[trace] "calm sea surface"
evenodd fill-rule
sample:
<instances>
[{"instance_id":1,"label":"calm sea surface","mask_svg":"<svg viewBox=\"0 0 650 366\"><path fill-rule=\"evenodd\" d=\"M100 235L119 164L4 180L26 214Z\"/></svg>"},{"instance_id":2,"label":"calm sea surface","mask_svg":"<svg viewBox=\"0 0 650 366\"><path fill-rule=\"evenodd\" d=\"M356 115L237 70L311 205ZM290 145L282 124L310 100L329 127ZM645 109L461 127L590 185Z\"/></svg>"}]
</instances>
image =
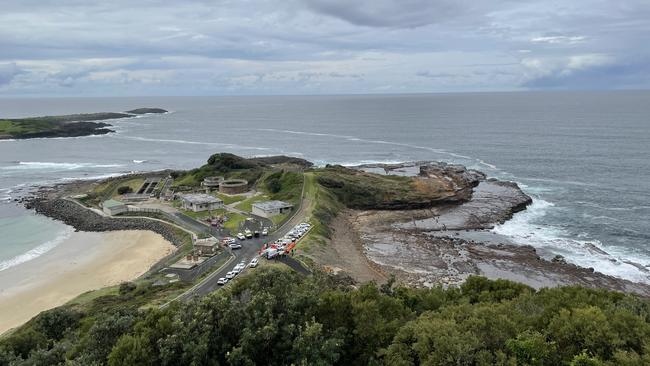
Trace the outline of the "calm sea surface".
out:
<instances>
[{"instance_id":1,"label":"calm sea surface","mask_svg":"<svg viewBox=\"0 0 650 366\"><path fill-rule=\"evenodd\" d=\"M124 110L145 106L165 108L173 112L165 115L150 115L135 119L115 121L116 134L79 138L0 141L0 239L0 270L22 263L43 253L62 242L70 234L70 228L22 209L10 201L30 186L78 178L101 177L130 172L175 168L190 168L203 164L211 153L226 151L248 156L284 154L303 157L318 164L333 163L349 164L427 159L460 163L483 171L490 176L516 181L536 200L531 208L494 230L519 243L531 244L546 251L562 254L574 263L625 278L650 282L650 274L643 268L650 263L650 92L554 92L550 93L503 93L367 96L261 97L0 99L0 117L13 117ZM598 253L591 245L598 247L609 254ZM624 261L638 263L640 268Z\"/></svg>"}]
</instances>

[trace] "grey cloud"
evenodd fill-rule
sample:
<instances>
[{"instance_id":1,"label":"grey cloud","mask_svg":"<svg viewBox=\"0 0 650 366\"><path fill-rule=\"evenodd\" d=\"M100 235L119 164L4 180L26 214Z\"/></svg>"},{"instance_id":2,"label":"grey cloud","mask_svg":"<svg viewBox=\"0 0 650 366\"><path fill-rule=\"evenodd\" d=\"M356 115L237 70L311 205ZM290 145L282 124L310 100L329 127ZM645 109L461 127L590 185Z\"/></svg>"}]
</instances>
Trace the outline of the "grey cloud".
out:
<instances>
[{"instance_id":1,"label":"grey cloud","mask_svg":"<svg viewBox=\"0 0 650 366\"><path fill-rule=\"evenodd\" d=\"M628 61L626 62L592 66L569 72L557 72L533 78L524 82L522 86L533 89L634 89L647 88L650 83L650 59Z\"/></svg>"},{"instance_id":2,"label":"grey cloud","mask_svg":"<svg viewBox=\"0 0 650 366\"><path fill-rule=\"evenodd\" d=\"M0 86L10 84L15 77L24 72L14 63L8 63L6 64L0 64Z\"/></svg>"},{"instance_id":3,"label":"grey cloud","mask_svg":"<svg viewBox=\"0 0 650 366\"><path fill-rule=\"evenodd\" d=\"M380 27L414 28L442 21L461 14L466 10L461 1L447 0L361 0L354 1L342 0L304 0L309 8L317 12L337 18L353 24L365 26Z\"/></svg>"},{"instance_id":4,"label":"grey cloud","mask_svg":"<svg viewBox=\"0 0 650 366\"><path fill-rule=\"evenodd\" d=\"M82 0L3 0L0 20L0 95L38 94L120 95L128 90L140 94L221 94L374 92L381 89L406 92L435 91L467 91L492 88L500 90L580 87L599 88L650 87L641 61L624 63L620 60L650 60L650 49L644 46L650 33L650 3L646 0L626 0L624 5L600 0L577 0L570 2L551 2L540 0L498 0L490 2L463 0L247 0L188 0L184 1L158 0L135 1L129 0L86 1ZM601 83L588 79L589 75L610 81Z\"/></svg>"}]
</instances>

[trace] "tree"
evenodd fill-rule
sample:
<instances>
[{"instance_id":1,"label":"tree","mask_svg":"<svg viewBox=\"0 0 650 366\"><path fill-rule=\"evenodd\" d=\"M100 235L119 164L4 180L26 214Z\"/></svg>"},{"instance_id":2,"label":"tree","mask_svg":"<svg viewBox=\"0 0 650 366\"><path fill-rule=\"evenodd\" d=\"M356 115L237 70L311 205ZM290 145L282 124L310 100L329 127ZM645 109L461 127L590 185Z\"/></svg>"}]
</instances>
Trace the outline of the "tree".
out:
<instances>
[{"instance_id":1,"label":"tree","mask_svg":"<svg viewBox=\"0 0 650 366\"><path fill-rule=\"evenodd\" d=\"M540 366L558 363L553 361L556 350L555 344L552 342L547 342L545 337L540 333L536 331L532 331L528 330L520 334L514 339L509 339L506 343L507 348L516 358L519 364L521 365Z\"/></svg>"},{"instance_id":2,"label":"tree","mask_svg":"<svg viewBox=\"0 0 650 366\"><path fill-rule=\"evenodd\" d=\"M36 320L35 328L39 330L46 335L49 339L60 340L69 329L75 328L78 324L81 315L78 312L67 307L58 307L42 313Z\"/></svg>"},{"instance_id":3,"label":"tree","mask_svg":"<svg viewBox=\"0 0 650 366\"><path fill-rule=\"evenodd\" d=\"M589 356L586 352L587 351L583 351L582 353L577 355L573 357L572 361L570 362L570 366L603 366L603 364L598 358Z\"/></svg>"},{"instance_id":4,"label":"tree","mask_svg":"<svg viewBox=\"0 0 650 366\"><path fill-rule=\"evenodd\" d=\"M105 362L111 350L121 336L130 330L136 319L137 313L125 312L117 312L108 315L104 315L97 319L90 329L81 343L82 355L83 359L87 362Z\"/></svg>"},{"instance_id":5,"label":"tree","mask_svg":"<svg viewBox=\"0 0 650 366\"><path fill-rule=\"evenodd\" d=\"M148 341L143 339L141 336L133 336L128 334L121 337L108 357L108 366L126 366L137 365L142 366L155 365L152 355L153 351L150 346Z\"/></svg>"}]
</instances>

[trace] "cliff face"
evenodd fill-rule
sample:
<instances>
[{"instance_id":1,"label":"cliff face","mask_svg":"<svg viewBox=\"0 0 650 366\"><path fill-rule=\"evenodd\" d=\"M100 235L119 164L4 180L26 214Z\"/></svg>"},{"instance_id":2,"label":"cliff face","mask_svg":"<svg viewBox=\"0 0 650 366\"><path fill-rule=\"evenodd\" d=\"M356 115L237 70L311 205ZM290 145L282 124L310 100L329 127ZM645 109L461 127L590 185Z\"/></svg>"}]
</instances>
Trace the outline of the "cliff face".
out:
<instances>
[{"instance_id":1,"label":"cliff face","mask_svg":"<svg viewBox=\"0 0 650 366\"><path fill-rule=\"evenodd\" d=\"M463 166L448 164L441 162L417 162L400 164L373 164L350 168L335 166L330 166L317 172L318 182L337 196L340 202L350 208L368 210L405 210L428 209L448 205L453 206L462 204L472 200L475 188L487 179L484 173L474 170L468 169ZM523 208L530 199L515 185L511 187L513 192L521 193L521 198L516 200L515 206L523 204ZM520 210L521 206L515 209Z\"/></svg>"},{"instance_id":2,"label":"cliff face","mask_svg":"<svg viewBox=\"0 0 650 366\"><path fill-rule=\"evenodd\" d=\"M329 166L315 172L319 184L337 197L338 201L349 208L369 210L402 210L426 208L446 203L459 203L468 199L471 195L471 184L458 179L449 181L448 176L440 179L436 178L374 174L357 169L353 169L340 166Z\"/></svg>"}]
</instances>

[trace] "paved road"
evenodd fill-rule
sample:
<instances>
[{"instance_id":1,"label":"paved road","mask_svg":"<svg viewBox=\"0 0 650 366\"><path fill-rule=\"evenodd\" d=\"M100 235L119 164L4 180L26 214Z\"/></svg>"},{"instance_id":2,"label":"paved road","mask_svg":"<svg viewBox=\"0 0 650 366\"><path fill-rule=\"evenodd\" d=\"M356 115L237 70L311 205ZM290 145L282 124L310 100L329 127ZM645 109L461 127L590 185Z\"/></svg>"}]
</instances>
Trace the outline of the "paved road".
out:
<instances>
[{"instance_id":1,"label":"paved road","mask_svg":"<svg viewBox=\"0 0 650 366\"><path fill-rule=\"evenodd\" d=\"M233 258L219 269L209 275L200 282L174 300L187 299L197 296L203 296L221 287L217 284L217 280L233 269L238 263L243 262L247 264L255 257L259 256L259 252L264 243L272 242L282 237L305 218L305 210L310 205L304 194L304 183L303 185L302 200L299 208L289 220L269 236L249 239L243 241L239 241L242 245L242 249L231 250ZM278 261L286 264L299 273L307 275L311 272L301 264L302 263L290 257L284 257ZM209 268L215 263L213 262L204 268ZM194 219L184 215L189 221ZM246 268L246 271L255 269ZM196 222L199 226L204 224ZM255 225L255 223L250 224Z\"/></svg>"}]
</instances>

